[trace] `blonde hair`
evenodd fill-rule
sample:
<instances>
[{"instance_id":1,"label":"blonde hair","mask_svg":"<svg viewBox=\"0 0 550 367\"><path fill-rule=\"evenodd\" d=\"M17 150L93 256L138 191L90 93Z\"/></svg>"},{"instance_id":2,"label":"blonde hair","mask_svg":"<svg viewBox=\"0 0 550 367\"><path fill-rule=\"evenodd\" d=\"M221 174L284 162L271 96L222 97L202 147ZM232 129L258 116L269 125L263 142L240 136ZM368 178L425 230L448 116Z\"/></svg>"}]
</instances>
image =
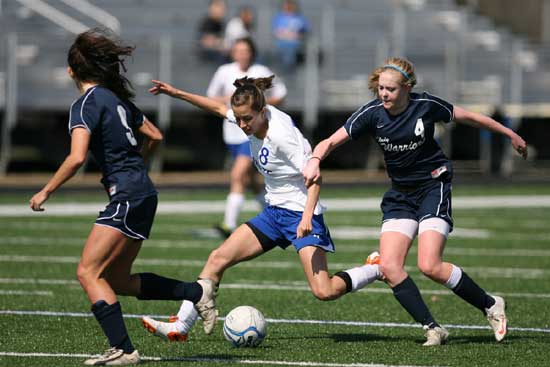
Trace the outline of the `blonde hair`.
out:
<instances>
[{"instance_id":1,"label":"blonde hair","mask_svg":"<svg viewBox=\"0 0 550 367\"><path fill-rule=\"evenodd\" d=\"M392 57L385 60L383 65L373 70L369 77L368 88L372 91L374 95L378 96L378 88L379 78L381 73L387 70L393 70L399 73L401 78L401 85L409 86L412 88L416 85L417 81L415 73L413 64L409 61L403 58L396 57Z\"/></svg>"},{"instance_id":2,"label":"blonde hair","mask_svg":"<svg viewBox=\"0 0 550 367\"><path fill-rule=\"evenodd\" d=\"M251 108L255 111L260 111L266 104L266 100L263 92L272 87L272 81L275 76L271 75L270 77L260 78L251 78L246 76L235 80L234 85L237 88L231 98L231 106L241 106L250 102Z\"/></svg>"}]
</instances>

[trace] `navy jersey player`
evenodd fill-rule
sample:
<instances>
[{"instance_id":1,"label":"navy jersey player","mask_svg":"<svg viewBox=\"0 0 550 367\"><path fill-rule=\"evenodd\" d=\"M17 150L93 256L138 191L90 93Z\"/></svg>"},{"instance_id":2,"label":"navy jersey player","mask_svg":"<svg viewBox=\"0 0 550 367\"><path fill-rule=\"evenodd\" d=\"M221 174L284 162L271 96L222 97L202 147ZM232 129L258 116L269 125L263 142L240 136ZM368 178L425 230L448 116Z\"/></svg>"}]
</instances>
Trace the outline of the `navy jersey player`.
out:
<instances>
[{"instance_id":1,"label":"navy jersey player","mask_svg":"<svg viewBox=\"0 0 550 367\"><path fill-rule=\"evenodd\" d=\"M414 69L411 63L401 58L390 58L370 75L369 86L376 98L357 110L340 129L317 145L303 173L306 184L318 178L320 162L333 150L340 145L363 134L371 134L383 152L387 171L393 185L384 195L381 206L383 214L380 242L380 261L381 269L397 300L426 330L426 346L444 344L449 333L436 322L422 299L417 287L404 269L405 259L414 238L418 235L418 268L429 278L448 287L457 295L483 312L493 329L496 340L500 341L505 337L507 330L504 301L501 297L489 295L481 288L459 267L441 259L447 237L453 226L451 199L452 166L434 138L434 125L439 122L447 123L453 120L460 123L467 123L499 133L509 137L514 148L526 159L526 143L519 135L486 116L466 110L427 93L411 93L416 81Z\"/></svg>"},{"instance_id":2,"label":"navy jersey player","mask_svg":"<svg viewBox=\"0 0 550 367\"><path fill-rule=\"evenodd\" d=\"M224 103L177 89L166 83L153 81L155 85L150 91L155 94L163 93L186 101L238 124L245 134L249 136L251 152L254 164L265 180L267 207L258 215L236 229L227 240L211 253L199 277L209 279L216 283L220 281L225 270L237 263L255 258L277 247L285 248L292 245L297 252L312 293L320 300L333 300L348 292L357 290L379 278L379 265L375 262L339 272L330 277L328 270L326 252L334 252L334 246L323 218L323 208L319 202L320 180L316 180L306 187L301 172L311 153L311 147L287 114L266 103L263 91L270 87L273 76L266 78L242 78L235 81L236 89L231 98L231 109ZM144 321L157 335L179 332L178 323L163 323L145 316ZM178 318L185 317L184 312L179 311Z\"/></svg>"},{"instance_id":3,"label":"navy jersey player","mask_svg":"<svg viewBox=\"0 0 550 367\"><path fill-rule=\"evenodd\" d=\"M162 139L162 134L130 100L133 96L129 82L120 72L124 56L131 55L134 48L124 45L113 37L108 30L95 29L79 34L68 53L68 72L75 82L82 95L71 105L69 123L71 138L70 153L52 178L43 189L30 199L30 205L33 211L43 211L42 206L52 193L73 176L85 161L88 149L101 168L103 185L109 196L110 202L97 218L84 247L77 271L77 276L92 305L92 311L108 339L111 348L103 355L86 360L86 365L121 365L136 364L140 362L139 354L132 344L126 330L117 294L135 296L140 299L183 300L189 313L196 313L195 306L205 320L217 317L212 309L204 305L214 288L205 281L187 283L149 273L131 274L132 263L137 256L143 240L149 236L157 204L157 193L147 173L143 160ZM140 152L136 135L138 131L144 138ZM187 337L181 333L180 338Z\"/></svg>"}]
</instances>

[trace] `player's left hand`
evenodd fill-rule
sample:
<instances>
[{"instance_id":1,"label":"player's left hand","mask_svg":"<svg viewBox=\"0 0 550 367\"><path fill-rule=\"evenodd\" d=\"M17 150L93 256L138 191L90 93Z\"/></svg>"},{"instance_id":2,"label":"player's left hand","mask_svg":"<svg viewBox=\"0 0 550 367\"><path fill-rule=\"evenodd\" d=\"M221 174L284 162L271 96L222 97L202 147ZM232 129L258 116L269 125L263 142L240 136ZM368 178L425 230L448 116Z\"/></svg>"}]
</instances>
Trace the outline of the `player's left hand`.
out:
<instances>
[{"instance_id":1,"label":"player's left hand","mask_svg":"<svg viewBox=\"0 0 550 367\"><path fill-rule=\"evenodd\" d=\"M514 134L514 135L511 139L511 141L512 145L517 152L524 158L522 159L526 159L528 155L527 146L527 145L523 138L521 138L518 134Z\"/></svg>"},{"instance_id":2,"label":"player's left hand","mask_svg":"<svg viewBox=\"0 0 550 367\"><path fill-rule=\"evenodd\" d=\"M297 228L297 238L302 238L306 236L311 233L312 229L312 224L311 219L306 219L302 218Z\"/></svg>"},{"instance_id":3,"label":"player's left hand","mask_svg":"<svg viewBox=\"0 0 550 367\"><path fill-rule=\"evenodd\" d=\"M49 195L45 192L41 191L36 194L30 199L30 208L34 211L44 211L44 209L42 205L47 199L48 201Z\"/></svg>"}]
</instances>

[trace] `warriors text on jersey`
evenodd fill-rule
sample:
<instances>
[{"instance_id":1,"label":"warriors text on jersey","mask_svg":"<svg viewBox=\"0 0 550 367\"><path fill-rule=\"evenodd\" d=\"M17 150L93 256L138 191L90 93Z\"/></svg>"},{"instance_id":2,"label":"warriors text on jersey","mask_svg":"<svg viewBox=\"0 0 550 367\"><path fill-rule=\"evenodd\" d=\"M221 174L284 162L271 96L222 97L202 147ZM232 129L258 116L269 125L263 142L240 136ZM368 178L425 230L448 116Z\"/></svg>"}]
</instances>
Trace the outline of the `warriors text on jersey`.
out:
<instances>
[{"instance_id":1,"label":"warriors text on jersey","mask_svg":"<svg viewBox=\"0 0 550 367\"><path fill-rule=\"evenodd\" d=\"M258 139L254 135L249 136L252 157L257 170L265 177L266 202L270 205L296 211L304 211L307 195L307 191L301 171L311 155L311 146L294 124L290 116L272 106L266 105L269 127L265 139ZM226 118L236 124L233 111L229 110ZM318 202L313 214L321 214L324 209Z\"/></svg>"},{"instance_id":2,"label":"warriors text on jersey","mask_svg":"<svg viewBox=\"0 0 550 367\"><path fill-rule=\"evenodd\" d=\"M434 138L435 122L442 122L447 123L453 120L453 105L439 98L425 92L420 94L411 93L409 103L405 111L395 116L390 115L384 107L380 99L373 100L356 111L347 121L344 126L349 136L354 139L365 133L370 133L383 151L387 171L394 184L406 186L413 186L432 179L432 174L442 167L450 176L452 168L449 161Z\"/></svg>"},{"instance_id":3,"label":"warriors text on jersey","mask_svg":"<svg viewBox=\"0 0 550 367\"><path fill-rule=\"evenodd\" d=\"M109 90L100 86L96 86L87 90L84 94L73 103L70 110L69 125L69 132L76 128L85 128L91 135L89 148L93 156L100 167L103 175L102 182L111 199L137 199L156 194L156 190L149 178L142 158L139 152L137 142L133 131L137 129L142 125L145 118L142 112L131 102L127 100L122 100Z\"/></svg>"}]
</instances>

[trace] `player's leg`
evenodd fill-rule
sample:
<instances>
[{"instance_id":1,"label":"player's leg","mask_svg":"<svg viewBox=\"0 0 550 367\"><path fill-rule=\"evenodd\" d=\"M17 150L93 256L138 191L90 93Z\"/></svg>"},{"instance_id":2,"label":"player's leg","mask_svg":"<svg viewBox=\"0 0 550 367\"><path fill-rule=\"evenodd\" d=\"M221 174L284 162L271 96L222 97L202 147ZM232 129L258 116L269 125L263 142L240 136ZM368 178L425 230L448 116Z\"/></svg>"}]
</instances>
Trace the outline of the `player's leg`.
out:
<instances>
[{"instance_id":1,"label":"player's leg","mask_svg":"<svg viewBox=\"0 0 550 367\"><path fill-rule=\"evenodd\" d=\"M447 236L451 227L447 222L440 218L430 218L420 222L419 237L418 266L421 272L431 279L446 286L461 298L481 311L486 315L489 322L494 331L496 340L501 341L505 336L507 332L507 319L505 313L505 303L502 297L489 295L464 272L460 267L442 260L442 256Z\"/></svg>"},{"instance_id":2,"label":"player's leg","mask_svg":"<svg viewBox=\"0 0 550 367\"><path fill-rule=\"evenodd\" d=\"M405 260L417 230L417 222L409 219L395 219L384 222L380 240L380 268L392 290L395 297L405 310L418 322L426 329L427 342L423 344L426 346L438 345L444 343L448 336L447 331L436 322L424 301L417 286L404 269Z\"/></svg>"},{"instance_id":3,"label":"player's leg","mask_svg":"<svg viewBox=\"0 0 550 367\"><path fill-rule=\"evenodd\" d=\"M234 149L241 149L240 146L245 145L248 150L248 154L242 152L238 150L234 156L234 160L230 174L230 191L227 197L223 223L217 228L223 235L227 237L236 229L239 216L245 201L245 192L250 180L250 173L252 166L252 162L249 151L248 142L246 142L234 148Z\"/></svg>"},{"instance_id":4,"label":"player's leg","mask_svg":"<svg viewBox=\"0 0 550 367\"><path fill-rule=\"evenodd\" d=\"M236 229L227 240L226 240L216 249L211 252L206 263L199 276L202 279L211 279L215 284L219 283L225 270L233 265L243 261L247 261L260 255L265 251L259 239L248 224L243 224Z\"/></svg>"},{"instance_id":5,"label":"player's leg","mask_svg":"<svg viewBox=\"0 0 550 367\"><path fill-rule=\"evenodd\" d=\"M312 292L315 297L320 300L327 301L336 299L349 292L358 290L380 278L379 265L365 265L337 273L332 276L329 275L325 250L315 246L304 246L299 251L299 255L302 266Z\"/></svg>"},{"instance_id":6,"label":"player's leg","mask_svg":"<svg viewBox=\"0 0 550 367\"><path fill-rule=\"evenodd\" d=\"M77 276L80 282L92 304L92 311L109 341L111 349L99 358L100 360L111 359L135 360L139 361L139 355L133 346L129 337L123 320L121 307L112 288L104 277L104 272L109 266L124 250L127 245L133 241L122 233L113 228L95 225L92 230L84 247L77 271ZM84 362L88 364L98 362L98 357Z\"/></svg>"}]
</instances>

